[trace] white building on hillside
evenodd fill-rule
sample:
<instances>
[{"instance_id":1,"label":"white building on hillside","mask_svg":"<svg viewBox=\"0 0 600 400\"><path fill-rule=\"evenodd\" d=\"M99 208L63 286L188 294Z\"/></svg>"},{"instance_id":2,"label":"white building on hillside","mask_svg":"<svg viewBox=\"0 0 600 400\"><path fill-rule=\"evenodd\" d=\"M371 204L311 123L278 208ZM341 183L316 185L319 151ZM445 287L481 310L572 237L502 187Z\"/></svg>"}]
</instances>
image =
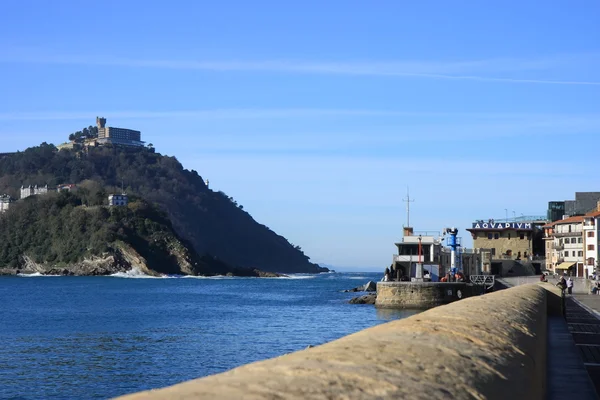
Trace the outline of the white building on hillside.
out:
<instances>
[{"instance_id":1,"label":"white building on hillside","mask_svg":"<svg viewBox=\"0 0 600 400\"><path fill-rule=\"evenodd\" d=\"M29 197L29 196L47 194L48 192L48 186L46 185L43 187L38 187L38 185L32 186L30 185L26 187L22 185L20 192L20 199L23 199Z\"/></svg>"},{"instance_id":2,"label":"white building on hillside","mask_svg":"<svg viewBox=\"0 0 600 400\"><path fill-rule=\"evenodd\" d=\"M9 209L10 205L13 201L13 200L9 195L3 194L4 195L0 195L0 213L4 213L5 212Z\"/></svg>"},{"instance_id":3,"label":"white building on hillside","mask_svg":"<svg viewBox=\"0 0 600 400\"><path fill-rule=\"evenodd\" d=\"M125 194L112 194L108 196L108 200L109 206L127 206L128 202L128 196Z\"/></svg>"}]
</instances>

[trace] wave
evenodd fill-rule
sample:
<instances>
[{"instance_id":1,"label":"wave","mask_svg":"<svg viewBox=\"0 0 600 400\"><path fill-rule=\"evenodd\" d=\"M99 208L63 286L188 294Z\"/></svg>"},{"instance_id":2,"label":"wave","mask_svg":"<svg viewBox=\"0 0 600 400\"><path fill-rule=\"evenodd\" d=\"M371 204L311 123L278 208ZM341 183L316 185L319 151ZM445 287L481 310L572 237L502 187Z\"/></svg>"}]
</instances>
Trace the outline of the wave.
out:
<instances>
[{"instance_id":1,"label":"wave","mask_svg":"<svg viewBox=\"0 0 600 400\"><path fill-rule=\"evenodd\" d=\"M125 278L144 279L158 279L171 278L171 276L164 275L162 276L152 276L144 273L138 268L131 268L133 269L123 272L119 272L109 275L111 277Z\"/></svg>"},{"instance_id":2,"label":"wave","mask_svg":"<svg viewBox=\"0 0 600 400\"><path fill-rule=\"evenodd\" d=\"M36 272L36 273L29 274L25 274L21 273L15 275L17 276L20 277L59 277L63 275L47 275Z\"/></svg>"},{"instance_id":3,"label":"wave","mask_svg":"<svg viewBox=\"0 0 600 400\"><path fill-rule=\"evenodd\" d=\"M281 278L288 279L313 279L317 277L319 275L317 274L289 274L285 277L283 277Z\"/></svg>"}]
</instances>

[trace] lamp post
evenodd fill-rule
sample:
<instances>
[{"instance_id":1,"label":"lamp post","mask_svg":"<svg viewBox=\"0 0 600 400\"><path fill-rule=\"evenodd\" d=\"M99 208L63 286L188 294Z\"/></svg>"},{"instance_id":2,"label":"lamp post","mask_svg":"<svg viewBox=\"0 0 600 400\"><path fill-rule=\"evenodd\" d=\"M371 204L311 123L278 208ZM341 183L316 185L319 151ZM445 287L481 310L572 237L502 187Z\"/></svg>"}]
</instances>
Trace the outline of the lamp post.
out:
<instances>
[{"instance_id":1,"label":"lamp post","mask_svg":"<svg viewBox=\"0 0 600 400\"><path fill-rule=\"evenodd\" d=\"M415 276L415 280L420 281L422 280L423 276L423 270L421 261L422 247L422 235L418 235L418 262L416 267Z\"/></svg>"}]
</instances>

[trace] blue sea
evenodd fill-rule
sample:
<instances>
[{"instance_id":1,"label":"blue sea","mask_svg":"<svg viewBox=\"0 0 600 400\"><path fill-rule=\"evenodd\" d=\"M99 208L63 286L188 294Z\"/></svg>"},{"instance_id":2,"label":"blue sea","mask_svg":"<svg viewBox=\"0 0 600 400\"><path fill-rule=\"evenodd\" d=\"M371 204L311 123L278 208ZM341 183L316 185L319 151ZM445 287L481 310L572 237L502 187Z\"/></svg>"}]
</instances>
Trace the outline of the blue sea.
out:
<instances>
[{"instance_id":1,"label":"blue sea","mask_svg":"<svg viewBox=\"0 0 600 400\"><path fill-rule=\"evenodd\" d=\"M157 388L224 371L251 362L277 356L328 342L371 326L412 315L414 311L377 310L371 305L353 305L346 302L360 293L344 293L340 291L381 279L381 274L330 273L315 275L295 275L288 278L151 278L133 274L105 277L50 277L38 276L0 277L0 399L76 399L107 398L148 389Z\"/></svg>"}]
</instances>

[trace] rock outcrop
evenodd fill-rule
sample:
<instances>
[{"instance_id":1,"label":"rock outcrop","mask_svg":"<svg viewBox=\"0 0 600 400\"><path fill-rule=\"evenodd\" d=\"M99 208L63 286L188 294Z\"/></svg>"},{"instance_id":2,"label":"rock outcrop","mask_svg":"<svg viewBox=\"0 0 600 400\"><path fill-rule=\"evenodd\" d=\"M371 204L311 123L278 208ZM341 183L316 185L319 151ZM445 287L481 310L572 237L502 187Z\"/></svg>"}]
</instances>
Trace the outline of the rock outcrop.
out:
<instances>
[{"instance_id":1,"label":"rock outcrop","mask_svg":"<svg viewBox=\"0 0 600 400\"><path fill-rule=\"evenodd\" d=\"M348 302L351 304L368 304L373 305L375 304L377 295L375 293L371 293L369 294L353 298Z\"/></svg>"},{"instance_id":2,"label":"rock outcrop","mask_svg":"<svg viewBox=\"0 0 600 400\"><path fill-rule=\"evenodd\" d=\"M352 289L345 290L342 292L376 292L377 290L377 286L375 282L371 281L369 281L364 285L356 287Z\"/></svg>"}]
</instances>

